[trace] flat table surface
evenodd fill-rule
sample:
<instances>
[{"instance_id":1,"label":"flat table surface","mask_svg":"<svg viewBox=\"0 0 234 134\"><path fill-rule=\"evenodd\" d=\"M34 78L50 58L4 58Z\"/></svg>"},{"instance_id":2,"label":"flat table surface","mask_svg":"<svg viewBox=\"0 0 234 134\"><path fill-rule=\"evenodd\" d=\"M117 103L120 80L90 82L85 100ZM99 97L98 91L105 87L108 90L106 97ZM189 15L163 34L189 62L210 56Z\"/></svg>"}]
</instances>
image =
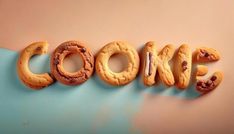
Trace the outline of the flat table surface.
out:
<instances>
[{"instance_id":1,"label":"flat table surface","mask_svg":"<svg viewBox=\"0 0 234 134\"><path fill-rule=\"evenodd\" d=\"M9 0L0 0L0 66L1 70L0 104L0 133L31 133L35 131L43 133L64 133L69 131L75 133L110 133L114 132L129 133L178 133L205 133L234 133L234 88L233 84L234 30L234 1L230 0L176 0L172 1L166 0L123 0L115 1L101 0L97 1L77 0L42 0L38 1L24 0L19 1ZM37 41L49 41L49 51L47 55L34 57L29 66L36 72L49 71L49 55L59 44L69 40L76 40L85 42L95 55L106 44L112 41L119 40L129 41L139 52L146 42L152 40L156 42L159 50L169 43L178 47L184 43L189 44L192 49L202 46L212 47L221 53L220 61L209 64L209 75L220 69L224 74L223 82L216 90L202 97L193 91L180 91L174 88L167 89L163 86L143 87L138 85L140 77L125 87L113 87L106 85L95 75L84 85L75 87L68 87L58 83L46 89L39 91L32 91L24 86L19 80L15 71L15 65L18 56L18 52L31 43ZM118 58L112 62L112 66L120 67Z\"/></svg>"}]
</instances>

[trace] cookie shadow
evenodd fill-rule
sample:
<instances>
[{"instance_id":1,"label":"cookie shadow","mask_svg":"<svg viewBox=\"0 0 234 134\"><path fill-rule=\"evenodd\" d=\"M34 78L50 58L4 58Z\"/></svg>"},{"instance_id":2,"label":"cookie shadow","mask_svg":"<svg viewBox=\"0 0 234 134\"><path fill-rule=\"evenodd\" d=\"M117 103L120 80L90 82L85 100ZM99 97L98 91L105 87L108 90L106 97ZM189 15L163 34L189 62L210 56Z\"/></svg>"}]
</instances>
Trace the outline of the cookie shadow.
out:
<instances>
[{"instance_id":1,"label":"cookie shadow","mask_svg":"<svg viewBox=\"0 0 234 134\"><path fill-rule=\"evenodd\" d=\"M95 82L97 86L101 89L110 91L111 90L115 90L122 89L120 88L124 86L113 86L106 83L102 80L101 80L97 74L95 74L91 76L94 78L92 78L94 82L94 84Z\"/></svg>"},{"instance_id":2,"label":"cookie shadow","mask_svg":"<svg viewBox=\"0 0 234 134\"><path fill-rule=\"evenodd\" d=\"M179 97L187 99L195 99L201 97L201 95L200 93L196 91L195 84L191 84L185 89L180 89L175 86L173 86L169 87L165 85L161 82L160 81L155 84L156 85L150 86L145 86L140 78L138 76L136 84L137 90L138 90L144 93L148 93L152 95L156 95L171 96Z\"/></svg>"},{"instance_id":3,"label":"cookie shadow","mask_svg":"<svg viewBox=\"0 0 234 134\"><path fill-rule=\"evenodd\" d=\"M179 91L178 94L179 97L190 99L196 99L200 97L202 95L198 92L197 91L195 85L196 84L193 84L189 85L189 87L185 89L181 90L182 89L174 88Z\"/></svg>"},{"instance_id":4,"label":"cookie shadow","mask_svg":"<svg viewBox=\"0 0 234 134\"><path fill-rule=\"evenodd\" d=\"M10 81L11 89L19 89L21 91L30 93L34 92L38 92L44 90L56 90L65 91L69 89L76 89L80 87L78 86L70 86L64 85L56 81L52 84L47 87L44 88L39 90L34 90L24 85L21 81L18 76L17 69L17 63L19 55L18 53L15 53L11 61L10 63L9 61L9 68L7 69L8 75L9 73L8 81ZM36 57L33 57L32 60L38 60L40 61L32 61L33 63L36 62L35 63L40 62L40 63L41 65L40 69L35 69L36 65L32 66L36 72L49 72L50 70L50 62L48 54L45 59L44 58L42 63L40 60L43 60Z\"/></svg>"}]
</instances>

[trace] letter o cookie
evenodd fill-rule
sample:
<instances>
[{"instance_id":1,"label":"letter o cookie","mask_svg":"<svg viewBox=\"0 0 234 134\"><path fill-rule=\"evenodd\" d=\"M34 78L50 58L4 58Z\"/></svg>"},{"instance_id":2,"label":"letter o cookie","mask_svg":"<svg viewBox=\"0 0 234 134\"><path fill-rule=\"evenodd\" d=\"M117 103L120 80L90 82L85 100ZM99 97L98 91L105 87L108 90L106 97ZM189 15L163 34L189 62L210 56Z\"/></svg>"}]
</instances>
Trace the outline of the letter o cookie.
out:
<instances>
[{"instance_id":1,"label":"letter o cookie","mask_svg":"<svg viewBox=\"0 0 234 134\"><path fill-rule=\"evenodd\" d=\"M47 51L48 47L48 43L44 42L36 42L31 44L27 47L20 53L17 65L17 72L20 79L25 85L33 89L40 89L45 87L48 86L54 82L54 80L49 73L39 74L35 74L31 72L28 66L30 58L34 55L39 54L45 54Z\"/></svg>"},{"instance_id":2,"label":"letter o cookie","mask_svg":"<svg viewBox=\"0 0 234 134\"><path fill-rule=\"evenodd\" d=\"M67 41L58 46L52 54L51 57L51 72L58 81L66 85L78 85L87 81L92 74L94 69L94 57L88 48L84 46L85 45L77 41ZM76 53L80 54L81 58L83 61L83 67L76 72L72 73L66 71L63 67L63 62L66 57L66 56Z\"/></svg>"},{"instance_id":3,"label":"letter o cookie","mask_svg":"<svg viewBox=\"0 0 234 134\"><path fill-rule=\"evenodd\" d=\"M136 50L126 42L119 41L115 41L110 43L109 43L102 48L99 52L97 57L96 60L95 66L97 74L101 77L101 79L108 83L112 85L124 85L130 83L136 76L138 72L140 63L139 56ZM123 71L118 73L116 73L109 69L108 62L111 56L115 54L123 54L127 56L128 58L128 64L127 68Z\"/></svg>"}]
</instances>

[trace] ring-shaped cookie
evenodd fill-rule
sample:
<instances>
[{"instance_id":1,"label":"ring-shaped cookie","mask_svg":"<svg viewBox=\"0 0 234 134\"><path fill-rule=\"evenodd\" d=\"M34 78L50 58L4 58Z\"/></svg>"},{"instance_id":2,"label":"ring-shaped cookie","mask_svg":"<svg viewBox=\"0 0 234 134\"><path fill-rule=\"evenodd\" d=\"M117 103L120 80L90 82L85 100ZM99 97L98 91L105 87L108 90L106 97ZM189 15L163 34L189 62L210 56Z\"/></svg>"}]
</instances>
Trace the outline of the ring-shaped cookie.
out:
<instances>
[{"instance_id":1,"label":"ring-shaped cookie","mask_svg":"<svg viewBox=\"0 0 234 134\"><path fill-rule=\"evenodd\" d=\"M58 46L52 54L51 57L51 72L58 81L66 85L78 85L87 81L92 74L94 69L94 57L89 48L85 47L85 45L80 42L76 41L67 41ZM66 71L63 67L63 62L67 55L73 54L77 53L80 55L83 62L83 67L77 71L72 73Z\"/></svg>"},{"instance_id":2,"label":"ring-shaped cookie","mask_svg":"<svg viewBox=\"0 0 234 134\"><path fill-rule=\"evenodd\" d=\"M95 65L97 74L101 77L101 79L108 83L112 85L123 85L127 84L133 80L136 76L138 72L139 68L139 62L140 64L139 56L136 50L126 42L119 41L116 41L109 43L102 48L98 54ZM121 54L126 55L128 59L128 63L127 68L126 68L121 72L117 72L119 73L114 72L109 68L108 63L111 56L115 54Z\"/></svg>"},{"instance_id":3,"label":"ring-shaped cookie","mask_svg":"<svg viewBox=\"0 0 234 134\"><path fill-rule=\"evenodd\" d=\"M48 45L48 43L46 42L36 42L31 44L27 47L20 53L17 65L17 69L18 75L22 82L27 86L33 89L40 89L44 87L48 86L54 82L54 80L49 73L39 74L35 74L31 72L28 66L30 58L34 55L47 53Z\"/></svg>"}]
</instances>

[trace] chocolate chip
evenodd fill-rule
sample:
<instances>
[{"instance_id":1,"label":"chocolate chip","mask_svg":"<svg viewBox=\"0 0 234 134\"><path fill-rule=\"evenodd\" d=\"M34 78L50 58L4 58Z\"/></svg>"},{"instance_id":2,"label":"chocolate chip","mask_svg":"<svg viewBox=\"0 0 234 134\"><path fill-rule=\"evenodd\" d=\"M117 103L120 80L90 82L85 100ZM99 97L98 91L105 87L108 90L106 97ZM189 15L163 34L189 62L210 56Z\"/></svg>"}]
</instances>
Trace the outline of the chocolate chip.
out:
<instances>
[{"instance_id":1,"label":"chocolate chip","mask_svg":"<svg viewBox=\"0 0 234 134\"><path fill-rule=\"evenodd\" d=\"M42 48L41 47L37 47L36 50L37 51L41 51Z\"/></svg>"},{"instance_id":2,"label":"chocolate chip","mask_svg":"<svg viewBox=\"0 0 234 134\"><path fill-rule=\"evenodd\" d=\"M208 57L209 57L209 54L208 53L204 53L206 54L203 56Z\"/></svg>"},{"instance_id":3,"label":"chocolate chip","mask_svg":"<svg viewBox=\"0 0 234 134\"><path fill-rule=\"evenodd\" d=\"M54 59L54 63L55 65L59 64L59 60L58 59Z\"/></svg>"},{"instance_id":4,"label":"chocolate chip","mask_svg":"<svg viewBox=\"0 0 234 134\"><path fill-rule=\"evenodd\" d=\"M203 82L199 81L197 82L197 86L201 86Z\"/></svg>"},{"instance_id":5,"label":"chocolate chip","mask_svg":"<svg viewBox=\"0 0 234 134\"><path fill-rule=\"evenodd\" d=\"M216 76L212 76L210 79L212 81L214 81L218 78Z\"/></svg>"},{"instance_id":6,"label":"chocolate chip","mask_svg":"<svg viewBox=\"0 0 234 134\"><path fill-rule=\"evenodd\" d=\"M200 57L209 57L210 56L208 52L207 54L207 51L202 49L200 51Z\"/></svg>"},{"instance_id":7,"label":"chocolate chip","mask_svg":"<svg viewBox=\"0 0 234 134\"><path fill-rule=\"evenodd\" d=\"M187 66L187 61L183 61L182 64L182 66Z\"/></svg>"},{"instance_id":8,"label":"chocolate chip","mask_svg":"<svg viewBox=\"0 0 234 134\"><path fill-rule=\"evenodd\" d=\"M86 49L85 48L81 48L80 50L82 53L86 52Z\"/></svg>"},{"instance_id":9,"label":"chocolate chip","mask_svg":"<svg viewBox=\"0 0 234 134\"><path fill-rule=\"evenodd\" d=\"M149 56L149 70L148 75L150 76L152 73L152 53L150 51Z\"/></svg>"},{"instance_id":10,"label":"chocolate chip","mask_svg":"<svg viewBox=\"0 0 234 134\"><path fill-rule=\"evenodd\" d=\"M187 61L183 61L182 64L182 68L184 72L187 68Z\"/></svg>"}]
</instances>

